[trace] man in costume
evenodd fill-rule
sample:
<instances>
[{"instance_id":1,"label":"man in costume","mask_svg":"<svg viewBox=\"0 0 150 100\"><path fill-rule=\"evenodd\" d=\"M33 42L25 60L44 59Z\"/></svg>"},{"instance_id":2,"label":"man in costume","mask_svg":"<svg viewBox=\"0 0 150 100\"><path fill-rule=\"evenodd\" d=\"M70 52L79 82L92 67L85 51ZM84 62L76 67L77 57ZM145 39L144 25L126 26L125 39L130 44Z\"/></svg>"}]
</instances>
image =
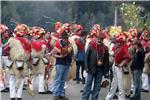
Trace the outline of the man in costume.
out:
<instances>
[{"instance_id":1,"label":"man in costume","mask_svg":"<svg viewBox=\"0 0 150 100\"><path fill-rule=\"evenodd\" d=\"M32 50L31 55L32 63L32 67L31 74L33 75L32 78L32 86L34 83L37 75L39 79L38 90L39 94L46 94L44 86L45 84L44 78L45 72L45 67L46 67L48 63L48 59L45 57L46 49L46 42L44 41L42 36L45 34L45 30L44 29L40 27L34 26L33 28L32 26L31 34L33 37L31 44L31 48Z\"/></svg>"},{"instance_id":2,"label":"man in costume","mask_svg":"<svg viewBox=\"0 0 150 100\"><path fill-rule=\"evenodd\" d=\"M71 38L74 40L79 39L81 35L83 30L83 26L82 26L78 24L74 24L72 30L72 32L71 36L72 34Z\"/></svg>"},{"instance_id":3,"label":"man in costume","mask_svg":"<svg viewBox=\"0 0 150 100\"><path fill-rule=\"evenodd\" d=\"M140 39L142 46L144 49L146 54L145 55L145 63L142 75L142 92L149 92L149 87L148 74L150 74L150 68L148 67L149 63L149 59L150 45L150 32L148 30L144 30L140 37Z\"/></svg>"},{"instance_id":4,"label":"man in costume","mask_svg":"<svg viewBox=\"0 0 150 100\"><path fill-rule=\"evenodd\" d=\"M9 81L8 83L9 79L9 74L7 73L8 69L5 65L4 60L7 59L8 59L9 52L10 48L9 49L8 45L5 45L10 37L11 35L10 36L10 31L8 27L6 25L0 24L0 36L1 34L0 38L1 36L0 40L1 38L0 43L1 41L0 50L0 55L1 59L0 57L1 70L2 74L1 72L2 79L1 77L2 81L1 79L2 84L1 82L0 85L1 83L0 87L0 91L3 92L8 92L9 90L9 83L8 85Z\"/></svg>"},{"instance_id":5,"label":"man in costume","mask_svg":"<svg viewBox=\"0 0 150 100\"><path fill-rule=\"evenodd\" d=\"M31 50L30 42L27 38L23 37L29 32L29 29L27 25L23 24L18 24L14 30L14 37L11 37L8 41L8 43L7 41L9 47L10 47L9 55L8 59L7 66L9 69L10 75L9 82L10 96L11 100L16 100L17 97L17 100L22 100L22 95L24 82L24 78L28 76L29 74L29 65L28 67L29 61Z\"/></svg>"}]
</instances>

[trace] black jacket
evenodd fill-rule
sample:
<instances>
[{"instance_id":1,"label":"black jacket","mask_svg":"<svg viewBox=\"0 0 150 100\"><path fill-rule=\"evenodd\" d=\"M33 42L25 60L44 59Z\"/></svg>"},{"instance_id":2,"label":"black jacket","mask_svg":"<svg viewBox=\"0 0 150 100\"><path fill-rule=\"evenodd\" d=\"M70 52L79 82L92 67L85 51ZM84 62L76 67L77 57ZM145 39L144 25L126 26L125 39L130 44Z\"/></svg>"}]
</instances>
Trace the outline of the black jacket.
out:
<instances>
[{"instance_id":1,"label":"black jacket","mask_svg":"<svg viewBox=\"0 0 150 100\"><path fill-rule=\"evenodd\" d=\"M96 49L92 47L92 44L89 44L88 48L85 54L85 68L88 73L94 74L95 73L97 68L101 68L102 69L104 73L102 74L106 74L108 72L109 68L109 57L108 48L107 47L103 45L104 51L104 55L103 59L102 66L97 66L97 57L98 53L97 55L97 50L93 50Z\"/></svg>"},{"instance_id":2,"label":"black jacket","mask_svg":"<svg viewBox=\"0 0 150 100\"><path fill-rule=\"evenodd\" d=\"M132 60L131 69L132 71L137 70L143 70L144 64L145 53L143 48L141 48L137 51L139 52L134 53L133 56Z\"/></svg>"}]
</instances>

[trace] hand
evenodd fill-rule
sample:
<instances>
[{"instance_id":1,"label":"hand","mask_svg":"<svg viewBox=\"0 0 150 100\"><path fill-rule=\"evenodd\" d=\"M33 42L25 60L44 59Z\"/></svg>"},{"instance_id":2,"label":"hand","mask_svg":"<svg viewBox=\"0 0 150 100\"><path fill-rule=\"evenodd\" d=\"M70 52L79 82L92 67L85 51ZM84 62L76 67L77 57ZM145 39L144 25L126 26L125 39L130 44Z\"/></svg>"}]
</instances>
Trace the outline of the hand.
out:
<instances>
[{"instance_id":1,"label":"hand","mask_svg":"<svg viewBox=\"0 0 150 100\"><path fill-rule=\"evenodd\" d=\"M136 49L136 54L139 50L140 49Z\"/></svg>"},{"instance_id":2,"label":"hand","mask_svg":"<svg viewBox=\"0 0 150 100\"><path fill-rule=\"evenodd\" d=\"M67 53L67 48L63 48L61 51L61 53L62 55L66 55Z\"/></svg>"},{"instance_id":3,"label":"hand","mask_svg":"<svg viewBox=\"0 0 150 100\"><path fill-rule=\"evenodd\" d=\"M119 65L118 63L118 67L122 67L126 64L126 60L123 60Z\"/></svg>"},{"instance_id":4,"label":"hand","mask_svg":"<svg viewBox=\"0 0 150 100\"><path fill-rule=\"evenodd\" d=\"M73 49L72 46L69 46L67 51L68 51L69 54L72 50Z\"/></svg>"},{"instance_id":5,"label":"hand","mask_svg":"<svg viewBox=\"0 0 150 100\"><path fill-rule=\"evenodd\" d=\"M123 63L121 63L119 64L118 65L119 68L123 67Z\"/></svg>"},{"instance_id":6,"label":"hand","mask_svg":"<svg viewBox=\"0 0 150 100\"><path fill-rule=\"evenodd\" d=\"M75 60L76 61L78 61L77 57Z\"/></svg>"},{"instance_id":7,"label":"hand","mask_svg":"<svg viewBox=\"0 0 150 100\"><path fill-rule=\"evenodd\" d=\"M72 59L72 63L74 63L76 60L77 59Z\"/></svg>"},{"instance_id":8,"label":"hand","mask_svg":"<svg viewBox=\"0 0 150 100\"><path fill-rule=\"evenodd\" d=\"M63 55L53 54L53 57L58 58L62 58L66 56Z\"/></svg>"}]
</instances>

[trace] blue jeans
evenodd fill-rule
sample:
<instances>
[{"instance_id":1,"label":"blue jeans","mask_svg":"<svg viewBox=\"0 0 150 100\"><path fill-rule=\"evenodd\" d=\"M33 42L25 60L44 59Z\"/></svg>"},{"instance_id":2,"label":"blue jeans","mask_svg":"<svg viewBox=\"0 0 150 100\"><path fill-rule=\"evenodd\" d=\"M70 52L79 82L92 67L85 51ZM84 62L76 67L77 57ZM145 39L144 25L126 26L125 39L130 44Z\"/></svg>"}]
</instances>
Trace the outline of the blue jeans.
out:
<instances>
[{"instance_id":1,"label":"blue jeans","mask_svg":"<svg viewBox=\"0 0 150 100\"><path fill-rule=\"evenodd\" d=\"M90 95L91 91L91 89L93 81L94 81L94 86L92 92L92 99L90 100L98 100L98 96L101 88L101 82L103 74L103 70L101 68L97 68L96 73L94 74L87 73L89 74L87 75L84 87L82 96L82 100L89 100Z\"/></svg>"},{"instance_id":2,"label":"blue jeans","mask_svg":"<svg viewBox=\"0 0 150 100\"><path fill-rule=\"evenodd\" d=\"M134 70L133 73L133 81L134 87L133 96L135 100L140 100L141 96L141 82L142 70Z\"/></svg>"},{"instance_id":3,"label":"blue jeans","mask_svg":"<svg viewBox=\"0 0 150 100\"><path fill-rule=\"evenodd\" d=\"M69 66L61 65L57 64L56 67L56 76L54 82L53 95L56 96L65 96L65 92L64 88L65 82L67 78L69 69Z\"/></svg>"}]
</instances>

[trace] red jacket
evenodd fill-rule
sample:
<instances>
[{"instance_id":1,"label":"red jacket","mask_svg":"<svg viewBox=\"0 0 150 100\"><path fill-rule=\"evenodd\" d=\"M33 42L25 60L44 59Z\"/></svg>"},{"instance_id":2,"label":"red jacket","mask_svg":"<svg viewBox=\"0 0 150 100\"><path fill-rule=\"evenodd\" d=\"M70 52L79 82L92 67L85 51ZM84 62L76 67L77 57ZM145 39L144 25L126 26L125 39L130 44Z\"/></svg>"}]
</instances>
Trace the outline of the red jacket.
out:
<instances>
[{"instance_id":1,"label":"red jacket","mask_svg":"<svg viewBox=\"0 0 150 100\"><path fill-rule=\"evenodd\" d=\"M115 45L113 49L115 56L114 58L116 63L119 64L124 60L126 59L128 62L130 60L130 56L128 52L128 46L125 44L121 46L117 48L116 49Z\"/></svg>"}]
</instances>

